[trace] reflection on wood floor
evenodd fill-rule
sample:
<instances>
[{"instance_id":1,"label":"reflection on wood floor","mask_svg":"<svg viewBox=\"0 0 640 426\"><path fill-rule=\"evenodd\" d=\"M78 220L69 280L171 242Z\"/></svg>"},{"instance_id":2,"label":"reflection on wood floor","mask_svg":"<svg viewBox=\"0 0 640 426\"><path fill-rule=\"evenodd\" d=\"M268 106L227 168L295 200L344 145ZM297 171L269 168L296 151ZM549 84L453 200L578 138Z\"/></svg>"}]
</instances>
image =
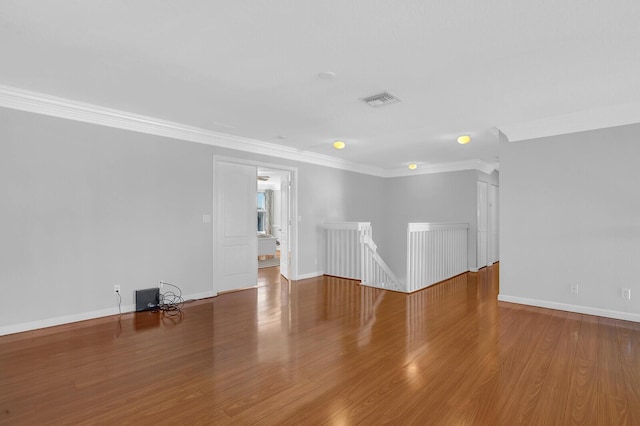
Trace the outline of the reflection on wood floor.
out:
<instances>
[{"instance_id":1,"label":"reflection on wood floor","mask_svg":"<svg viewBox=\"0 0 640 426\"><path fill-rule=\"evenodd\" d=\"M276 267L261 270L258 287L188 304L182 317L166 318L149 313L102 319L0 338L0 424L138 424L152 422L162 424L467 424L472 425L557 424L640 424L640 324L498 302L498 264L474 274L468 273L410 295L359 286L357 282L327 276L292 283L281 277Z\"/></svg>"}]
</instances>

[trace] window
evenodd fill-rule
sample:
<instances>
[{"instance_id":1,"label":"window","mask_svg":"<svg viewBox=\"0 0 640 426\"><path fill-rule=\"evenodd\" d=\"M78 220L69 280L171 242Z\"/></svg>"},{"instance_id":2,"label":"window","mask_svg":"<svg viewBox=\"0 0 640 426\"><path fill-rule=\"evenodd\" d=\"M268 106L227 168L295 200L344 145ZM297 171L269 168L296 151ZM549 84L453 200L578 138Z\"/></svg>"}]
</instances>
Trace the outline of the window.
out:
<instances>
[{"instance_id":1,"label":"window","mask_svg":"<svg viewBox=\"0 0 640 426\"><path fill-rule=\"evenodd\" d=\"M261 234L266 234L266 223L265 196L264 192L257 192L257 232Z\"/></svg>"},{"instance_id":2,"label":"window","mask_svg":"<svg viewBox=\"0 0 640 426\"><path fill-rule=\"evenodd\" d=\"M257 195L257 206L258 210L265 210L265 193L263 192L258 192Z\"/></svg>"}]
</instances>

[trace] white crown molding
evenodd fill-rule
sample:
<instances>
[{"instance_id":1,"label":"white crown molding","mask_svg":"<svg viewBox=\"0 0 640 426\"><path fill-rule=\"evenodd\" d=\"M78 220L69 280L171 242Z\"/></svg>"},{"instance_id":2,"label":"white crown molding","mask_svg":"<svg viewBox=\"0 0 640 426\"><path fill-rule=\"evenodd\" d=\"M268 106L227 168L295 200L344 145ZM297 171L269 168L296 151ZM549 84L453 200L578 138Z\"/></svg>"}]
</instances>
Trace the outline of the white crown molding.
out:
<instances>
[{"instance_id":1,"label":"white crown molding","mask_svg":"<svg viewBox=\"0 0 640 426\"><path fill-rule=\"evenodd\" d=\"M521 141L571 133L586 131L631 124L640 123L640 102L634 102L557 116L530 121L497 126L507 137L510 142Z\"/></svg>"},{"instance_id":2,"label":"white crown molding","mask_svg":"<svg viewBox=\"0 0 640 426\"><path fill-rule=\"evenodd\" d=\"M381 169L363 165L332 157L275 144L208 130L183 124L76 101L2 85L0 85L0 106L8 108L83 122L187 141L303 162L379 176L385 172Z\"/></svg>"},{"instance_id":3,"label":"white crown molding","mask_svg":"<svg viewBox=\"0 0 640 426\"><path fill-rule=\"evenodd\" d=\"M475 160L421 166L416 170L401 169L389 170L365 165L333 157L262 141L208 130L183 124L63 98L26 90L0 84L0 107L2 107L115 128L236 150L291 160L381 177L394 177L474 169L490 174L495 167L483 161Z\"/></svg>"},{"instance_id":4,"label":"white crown molding","mask_svg":"<svg viewBox=\"0 0 640 426\"><path fill-rule=\"evenodd\" d=\"M498 163L491 163L481 160L474 159L454 162L423 165L419 165L415 170L410 170L406 167L399 169L390 170L386 171L384 177L399 177L419 175L469 170L477 170L489 174L498 169Z\"/></svg>"}]
</instances>

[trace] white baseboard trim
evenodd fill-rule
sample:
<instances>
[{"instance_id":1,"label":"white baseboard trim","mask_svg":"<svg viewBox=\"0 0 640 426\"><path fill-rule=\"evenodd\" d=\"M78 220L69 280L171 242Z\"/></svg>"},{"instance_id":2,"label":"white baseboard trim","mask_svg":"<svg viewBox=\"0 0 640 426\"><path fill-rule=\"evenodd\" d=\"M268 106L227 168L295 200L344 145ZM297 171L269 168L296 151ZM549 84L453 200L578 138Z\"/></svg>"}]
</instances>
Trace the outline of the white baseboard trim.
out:
<instances>
[{"instance_id":1,"label":"white baseboard trim","mask_svg":"<svg viewBox=\"0 0 640 426\"><path fill-rule=\"evenodd\" d=\"M62 316L33 321L14 324L4 326L0 326L0 336L29 331L66 324L93 319L115 315L119 314L117 306L116 307ZM213 291L207 291L183 296L184 300L197 300L216 296L218 294ZM135 304L121 305L121 313L135 312Z\"/></svg>"},{"instance_id":2,"label":"white baseboard trim","mask_svg":"<svg viewBox=\"0 0 640 426\"><path fill-rule=\"evenodd\" d=\"M539 300L499 294L498 297L498 301L513 303L532 306L571 312L591 315L610 318L636 322L640 322L640 314L618 311L617 311L585 306L567 304L563 303Z\"/></svg>"},{"instance_id":3,"label":"white baseboard trim","mask_svg":"<svg viewBox=\"0 0 640 426\"><path fill-rule=\"evenodd\" d=\"M118 307L106 309L56 317L4 326L0 327L0 336L39 329L71 323L114 315L118 315ZM121 305L121 312L124 313L135 311L135 305Z\"/></svg>"},{"instance_id":4,"label":"white baseboard trim","mask_svg":"<svg viewBox=\"0 0 640 426\"><path fill-rule=\"evenodd\" d=\"M324 275L324 272L320 271L316 271L318 272L314 272L305 274L299 274L296 280L302 280L306 279L313 278Z\"/></svg>"},{"instance_id":5,"label":"white baseboard trim","mask_svg":"<svg viewBox=\"0 0 640 426\"><path fill-rule=\"evenodd\" d=\"M207 291L205 292L197 293L189 295L183 297L185 301L190 300L196 300L208 298L217 296L217 292L213 291Z\"/></svg>"},{"instance_id":6,"label":"white baseboard trim","mask_svg":"<svg viewBox=\"0 0 640 426\"><path fill-rule=\"evenodd\" d=\"M469 272L475 273L479 271L479 269L475 267L470 267L469 270Z\"/></svg>"}]
</instances>

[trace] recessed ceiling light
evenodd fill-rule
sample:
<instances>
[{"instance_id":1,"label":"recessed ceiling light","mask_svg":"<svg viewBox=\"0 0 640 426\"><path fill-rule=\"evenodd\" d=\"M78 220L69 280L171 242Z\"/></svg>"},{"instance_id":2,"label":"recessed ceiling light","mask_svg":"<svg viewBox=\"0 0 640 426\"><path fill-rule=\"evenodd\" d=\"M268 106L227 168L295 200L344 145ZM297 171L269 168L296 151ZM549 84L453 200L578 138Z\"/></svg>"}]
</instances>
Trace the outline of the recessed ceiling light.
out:
<instances>
[{"instance_id":1,"label":"recessed ceiling light","mask_svg":"<svg viewBox=\"0 0 640 426\"><path fill-rule=\"evenodd\" d=\"M333 147L336 149L340 150L345 148L346 146L345 142L341 141L336 141L333 143Z\"/></svg>"},{"instance_id":2,"label":"recessed ceiling light","mask_svg":"<svg viewBox=\"0 0 640 426\"><path fill-rule=\"evenodd\" d=\"M462 135L457 138L457 142L460 144L466 144L470 142L471 141L471 137L468 135Z\"/></svg>"},{"instance_id":3,"label":"recessed ceiling light","mask_svg":"<svg viewBox=\"0 0 640 426\"><path fill-rule=\"evenodd\" d=\"M418 168L417 164L413 163L410 163L408 166L408 167L410 170L414 170Z\"/></svg>"},{"instance_id":4,"label":"recessed ceiling light","mask_svg":"<svg viewBox=\"0 0 640 426\"><path fill-rule=\"evenodd\" d=\"M333 72L327 71L323 72L320 72L318 75L319 78L323 80L331 80L335 78L336 76L337 75Z\"/></svg>"}]
</instances>

